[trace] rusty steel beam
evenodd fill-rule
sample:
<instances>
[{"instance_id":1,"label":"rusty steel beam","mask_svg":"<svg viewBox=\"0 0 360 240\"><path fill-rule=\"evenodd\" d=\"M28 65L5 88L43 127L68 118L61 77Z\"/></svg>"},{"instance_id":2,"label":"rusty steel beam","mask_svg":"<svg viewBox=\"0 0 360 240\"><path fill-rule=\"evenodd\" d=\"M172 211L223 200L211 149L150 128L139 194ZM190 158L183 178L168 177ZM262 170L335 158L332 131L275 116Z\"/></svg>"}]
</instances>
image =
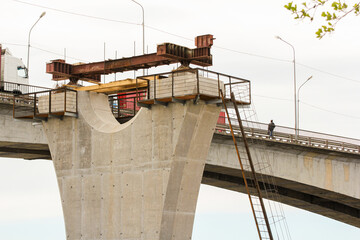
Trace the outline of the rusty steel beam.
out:
<instances>
[{"instance_id":1,"label":"rusty steel beam","mask_svg":"<svg viewBox=\"0 0 360 240\"><path fill-rule=\"evenodd\" d=\"M71 73L76 75L85 74L107 74L111 73L128 71L140 69L147 68L160 65L166 65L172 63L179 62L172 59L169 59L165 57L159 56L155 54L149 54L114 60L110 60L92 63L86 64L77 65L73 65Z\"/></svg>"},{"instance_id":2,"label":"rusty steel beam","mask_svg":"<svg viewBox=\"0 0 360 240\"><path fill-rule=\"evenodd\" d=\"M213 35L209 34L206 35L198 36L195 38L195 44L197 48L207 47L211 47L213 44L213 40L215 40L215 38L213 38Z\"/></svg>"},{"instance_id":3,"label":"rusty steel beam","mask_svg":"<svg viewBox=\"0 0 360 240\"><path fill-rule=\"evenodd\" d=\"M171 43L166 43L158 45L156 53L112 60L83 64L69 64L60 59L51 61L46 67L46 72L52 74L55 81L67 79L74 81L79 80L79 79L91 82L100 82L100 76L113 73L143 69L180 62L184 65L195 64L201 66L212 66L212 57L210 50L213 39L213 35L204 35L196 38L196 42L199 48L191 49Z\"/></svg>"}]
</instances>

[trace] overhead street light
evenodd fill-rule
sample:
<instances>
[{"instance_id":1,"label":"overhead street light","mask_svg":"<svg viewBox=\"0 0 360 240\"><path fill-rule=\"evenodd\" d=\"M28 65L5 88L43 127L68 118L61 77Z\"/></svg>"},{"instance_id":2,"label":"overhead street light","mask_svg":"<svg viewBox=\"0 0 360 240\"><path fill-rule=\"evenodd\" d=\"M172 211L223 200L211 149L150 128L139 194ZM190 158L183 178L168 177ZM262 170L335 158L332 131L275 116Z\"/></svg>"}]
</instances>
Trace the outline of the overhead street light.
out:
<instances>
[{"instance_id":1,"label":"overhead street light","mask_svg":"<svg viewBox=\"0 0 360 240\"><path fill-rule=\"evenodd\" d=\"M295 116L295 139L296 141L298 137L297 134L298 125L297 120L297 106L296 99L297 101L296 94L296 71L295 54L295 49L293 45L288 42L284 40L280 37L279 36L275 36L275 38L276 38L291 46L293 51L293 62L294 80L294 100L295 110L294 108Z\"/></svg>"},{"instance_id":2,"label":"overhead street light","mask_svg":"<svg viewBox=\"0 0 360 240\"><path fill-rule=\"evenodd\" d=\"M145 54L145 35L144 20L144 9L142 5L136 1L134 0L130 0L132 1L140 6L142 10L142 22L143 38L143 54ZM143 68L143 75L146 75L144 74L145 72L145 70Z\"/></svg>"},{"instance_id":3,"label":"overhead street light","mask_svg":"<svg viewBox=\"0 0 360 240\"><path fill-rule=\"evenodd\" d=\"M31 28L29 32L28 39L28 46L27 61L27 67L28 77L29 75L29 63L30 47L30 40L31 32L34 27L39 21L41 18L45 16L46 12L43 12L38 19Z\"/></svg>"},{"instance_id":4,"label":"overhead street light","mask_svg":"<svg viewBox=\"0 0 360 240\"><path fill-rule=\"evenodd\" d=\"M299 128L300 130L299 123L299 115L300 111L299 113L300 103L300 97L299 93L302 86L303 86L311 79L312 79L313 76L311 76L302 84L301 85L298 89L297 94L297 103L298 101L297 106L298 106L297 111L298 111L297 114L297 120L298 124L297 135L299 135Z\"/></svg>"}]
</instances>

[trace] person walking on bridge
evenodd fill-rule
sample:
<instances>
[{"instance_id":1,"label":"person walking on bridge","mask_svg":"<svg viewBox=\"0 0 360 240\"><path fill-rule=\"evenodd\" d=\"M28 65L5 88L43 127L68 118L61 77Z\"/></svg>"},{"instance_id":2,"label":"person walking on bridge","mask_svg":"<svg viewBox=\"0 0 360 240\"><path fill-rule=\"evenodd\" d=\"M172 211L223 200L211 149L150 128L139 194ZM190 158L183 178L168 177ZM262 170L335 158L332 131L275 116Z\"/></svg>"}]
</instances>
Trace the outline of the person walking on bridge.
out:
<instances>
[{"instance_id":1,"label":"person walking on bridge","mask_svg":"<svg viewBox=\"0 0 360 240\"><path fill-rule=\"evenodd\" d=\"M273 131L275 127L275 125L272 119L271 121L268 125L268 132L269 138L272 138L273 136Z\"/></svg>"}]
</instances>

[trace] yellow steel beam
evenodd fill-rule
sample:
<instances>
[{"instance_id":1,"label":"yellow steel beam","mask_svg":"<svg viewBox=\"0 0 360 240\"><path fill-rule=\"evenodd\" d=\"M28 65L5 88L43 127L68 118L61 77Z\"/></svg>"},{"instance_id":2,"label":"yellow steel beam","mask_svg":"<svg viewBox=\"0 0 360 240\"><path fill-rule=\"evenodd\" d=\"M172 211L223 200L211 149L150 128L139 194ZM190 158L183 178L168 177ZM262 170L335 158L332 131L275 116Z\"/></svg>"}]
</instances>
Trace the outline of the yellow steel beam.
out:
<instances>
[{"instance_id":1,"label":"yellow steel beam","mask_svg":"<svg viewBox=\"0 0 360 240\"><path fill-rule=\"evenodd\" d=\"M81 91L91 91L95 92L106 93L108 94L123 91L130 90L134 90L137 88L143 88L148 86L147 81L138 79L137 82L137 86L136 84L136 80L134 79L128 79L124 80L116 81L108 83L89 86L82 87L78 87L74 88L74 90Z\"/></svg>"}]
</instances>

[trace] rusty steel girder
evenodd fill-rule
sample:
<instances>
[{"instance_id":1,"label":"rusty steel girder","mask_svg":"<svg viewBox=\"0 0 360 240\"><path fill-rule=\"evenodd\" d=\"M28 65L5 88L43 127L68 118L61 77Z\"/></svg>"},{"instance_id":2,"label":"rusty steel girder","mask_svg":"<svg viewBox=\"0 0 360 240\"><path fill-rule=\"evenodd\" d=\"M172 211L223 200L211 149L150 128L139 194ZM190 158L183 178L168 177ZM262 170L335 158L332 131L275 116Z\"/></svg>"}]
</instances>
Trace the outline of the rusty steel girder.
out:
<instances>
[{"instance_id":1,"label":"rusty steel girder","mask_svg":"<svg viewBox=\"0 0 360 240\"><path fill-rule=\"evenodd\" d=\"M212 57L210 53L210 47L205 47L193 49L189 49L189 48L170 43L165 43L157 46L157 55L169 58L176 60L184 65L188 66L190 63L201 66L211 66L212 64Z\"/></svg>"},{"instance_id":2,"label":"rusty steel girder","mask_svg":"<svg viewBox=\"0 0 360 240\"><path fill-rule=\"evenodd\" d=\"M215 40L215 38L213 38L213 35L209 34L206 35L198 36L195 38L195 44L197 48L210 47L213 45L213 40Z\"/></svg>"},{"instance_id":3,"label":"rusty steel girder","mask_svg":"<svg viewBox=\"0 0 360 240\"><path fill-rule=\"evenodd\" d=\"M46 67L46 72L53 75L53 80L57 81L67 79L69 79L74 82L80 79L86 81L97 83L100 82L100 76L103 75L119 72L129 71L154 67L161 65L167 65L180 62L187 67L190 63L201 66L212 66L212 56L210 52L210 49L212 45L213 37L212 35L204 35L196 37L196 43L198 47L194 49L190 49L185 47L170 43L158 44L156 53L112 60L83 64L69 64L60 59L51 61Z\"/></svg>"}]
</instances>

